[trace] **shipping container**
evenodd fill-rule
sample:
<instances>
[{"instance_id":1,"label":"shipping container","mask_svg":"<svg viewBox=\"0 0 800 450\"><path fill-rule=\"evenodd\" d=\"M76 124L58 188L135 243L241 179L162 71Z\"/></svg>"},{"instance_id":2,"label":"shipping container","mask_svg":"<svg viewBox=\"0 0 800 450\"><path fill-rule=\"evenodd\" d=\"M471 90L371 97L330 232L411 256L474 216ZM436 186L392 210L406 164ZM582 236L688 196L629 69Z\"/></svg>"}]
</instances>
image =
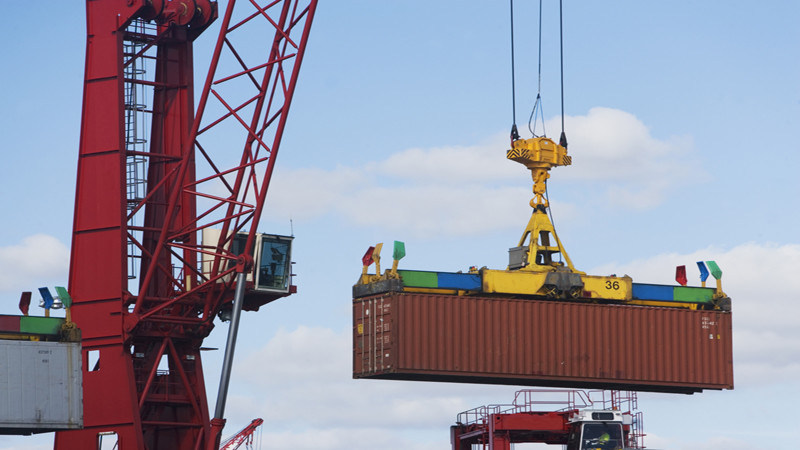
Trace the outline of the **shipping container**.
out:
<instances>
[{"instance_id":1,"label":"shipping container","mask_svg":"<svg viewBox=\"0 0 800 450\"><path fill-rule=\"evenodd\" d=\"M71 429L79 429L83 427L82 399L81 346L80 342L52 342L21 340L0 340L0 434L29 434Z\"/></svg>"},{"instance_id":2,"label":"shipping container","mask_svg":"<svg viewBox=\"0 0 800 450\"><path fill-rule=\"evenodd\" d=\"M656 392L693 393L708 389L733 389L731 312L541 300L391 292L353 300L354 327L353 378L366 378L601 389L619 389Z\"/></svg>"}]
</instances>

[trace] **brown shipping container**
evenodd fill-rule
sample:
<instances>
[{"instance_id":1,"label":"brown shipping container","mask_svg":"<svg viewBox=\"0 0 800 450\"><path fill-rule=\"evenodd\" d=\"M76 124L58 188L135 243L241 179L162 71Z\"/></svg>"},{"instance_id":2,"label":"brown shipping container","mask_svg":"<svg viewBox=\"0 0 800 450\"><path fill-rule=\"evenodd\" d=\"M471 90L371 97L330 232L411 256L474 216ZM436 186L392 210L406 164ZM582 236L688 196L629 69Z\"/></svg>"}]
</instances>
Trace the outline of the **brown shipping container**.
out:
<instances>
[{"instance_id":1,"label":"brown shipping container","mask_svg":"<svg viewBox=\"0 0 800 450\"><path fill-rule=\"evenodd\" d=\"M617 389L660 392L693 393L708 389L733 389L732 318L729 312L520 299L400 293L388 293L354 300L354 337L353 378L367 378L582 388Z\"/></svg>"}]
</instances>

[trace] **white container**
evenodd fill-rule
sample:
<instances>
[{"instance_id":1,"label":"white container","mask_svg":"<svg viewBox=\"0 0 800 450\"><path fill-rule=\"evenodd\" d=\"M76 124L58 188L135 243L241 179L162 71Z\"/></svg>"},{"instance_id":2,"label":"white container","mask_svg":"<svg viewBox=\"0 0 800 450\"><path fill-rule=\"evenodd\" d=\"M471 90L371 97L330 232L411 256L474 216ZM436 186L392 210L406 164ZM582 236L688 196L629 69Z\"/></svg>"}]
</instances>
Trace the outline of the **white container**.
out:
<instances>
[{"instance_id":1,"label":"white container","mask_svg":"<svg viewBox=\"0 0 800 450\"><path fill-rule=\"evenodd\" d=\"M27 434L49 432L57 430L79 429L83 427L82 374L81 371L81 343L70 343L10 340L0 340L0 434Z\"/></svg>"}]
</instances>

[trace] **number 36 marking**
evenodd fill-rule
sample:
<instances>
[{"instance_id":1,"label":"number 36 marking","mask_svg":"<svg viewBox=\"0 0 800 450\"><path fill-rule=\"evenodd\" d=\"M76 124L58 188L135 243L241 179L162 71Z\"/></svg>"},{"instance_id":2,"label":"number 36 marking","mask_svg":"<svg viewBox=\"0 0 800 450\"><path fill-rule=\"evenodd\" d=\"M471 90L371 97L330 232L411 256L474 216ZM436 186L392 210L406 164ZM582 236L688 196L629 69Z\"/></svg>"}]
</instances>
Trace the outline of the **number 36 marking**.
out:
<instances>
[{"instance_id":1,"label":"number 36 marking","mask_svg":"<svg viewBox=\"0 0 800 450\"><path fill-rule=\"evenodd\" d=\"M616 281L607 280L605 284L606 289L608 289L619 290L619 283L620 282Z\"/></svg>"}]
</instances>

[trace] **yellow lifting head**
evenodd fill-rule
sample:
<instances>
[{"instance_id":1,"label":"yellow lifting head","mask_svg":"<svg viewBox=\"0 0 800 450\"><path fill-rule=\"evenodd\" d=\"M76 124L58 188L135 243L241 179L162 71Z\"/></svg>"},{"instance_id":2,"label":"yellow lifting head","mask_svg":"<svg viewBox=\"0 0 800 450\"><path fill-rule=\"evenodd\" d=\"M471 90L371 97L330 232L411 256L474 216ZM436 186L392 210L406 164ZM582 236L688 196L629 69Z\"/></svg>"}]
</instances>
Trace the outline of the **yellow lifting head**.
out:
<instances>
[{"instance_id":1,"label":"yellow lifting head","mask_svg":"<svg viewBox=\"0 0 800 450\"><path fill-rule=\"evenodd\" d=\"M512 141L512 148L507 151L507 158L525 165L531 171L534 183L533 190L535 197L529 202L534 212L517 246L509 250L509 271L517 271L546 273L556 271L583 274L574 268L546 212L549 205L545 198L546 188L546 181L549 177L549 170L553 167L571 165L571 157L567 155L567 149L546 137L537 137L529 139L519 139ZM554 259L553 255L563 255L566 265Z\"/></svg>"},{"instance_id":2,"label":"yellow lifting head","mask_svg":"<svg viewBox=\"0 0 800 450\"><path fill-rule=\"evenodd\" d=\"M567 155L567 149L557 144L549 138L543 137L538 137L529 139L519 139L512 142L512 148L507 151L507 158L520 163L532 170L543 168L548 170L553 167L571 165L571 157Z\"/></svg>"},{"instance_id":3,"label":"yellow lifting head","mask_svg":"<svg viewBox=\"0 0 800 450\"><path fill-rule=\"evenodd\" d=\"M507 151L507 158L525 165L531 172L534 183L533 190L535 198L531 200L531 206L535 208L540 205L545 207L549 206L544 197L546 187L545 183L549 176L549 170L553 167L571 165L571 158L567 153L566 148L545 137L538 137L529 139L519 139L512 142L512 148Z\"/></svg>"}]
</instances>

